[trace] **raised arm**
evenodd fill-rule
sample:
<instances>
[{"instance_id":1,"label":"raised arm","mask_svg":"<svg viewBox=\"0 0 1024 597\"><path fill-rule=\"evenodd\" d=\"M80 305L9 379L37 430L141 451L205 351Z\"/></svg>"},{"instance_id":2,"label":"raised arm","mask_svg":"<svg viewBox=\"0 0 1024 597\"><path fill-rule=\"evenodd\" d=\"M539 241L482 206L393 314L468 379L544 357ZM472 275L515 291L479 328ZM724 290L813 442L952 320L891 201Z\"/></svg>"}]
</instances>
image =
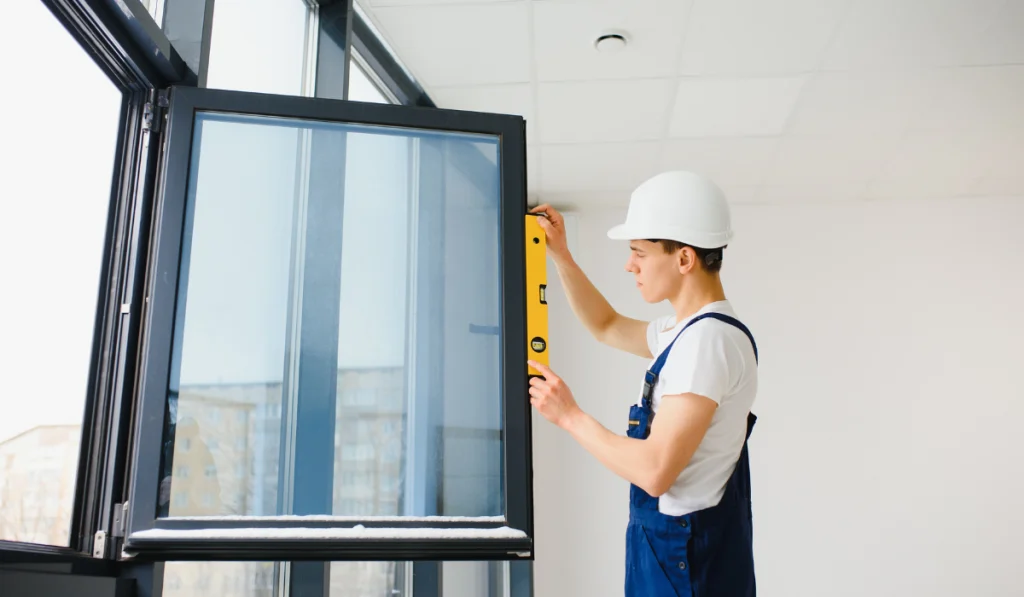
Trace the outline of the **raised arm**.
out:
<instances>
[{"instance_id":1,"label":"raised arm","mask_svg":"<svg viewBox=\"0 0 1024 597\"><path fill-rule=\"evenodd\" d=\"M574 260L567 247L563 216L548 205L541 205L533 209L531 213L540 213L546 215L538 220L546 235L548 251L557 267L558 274L572 309L578 318L597 340L612 347L646 358L652 357L647 341L648 322L627 317L615 311Z\"/></svg>"}]
</instances>

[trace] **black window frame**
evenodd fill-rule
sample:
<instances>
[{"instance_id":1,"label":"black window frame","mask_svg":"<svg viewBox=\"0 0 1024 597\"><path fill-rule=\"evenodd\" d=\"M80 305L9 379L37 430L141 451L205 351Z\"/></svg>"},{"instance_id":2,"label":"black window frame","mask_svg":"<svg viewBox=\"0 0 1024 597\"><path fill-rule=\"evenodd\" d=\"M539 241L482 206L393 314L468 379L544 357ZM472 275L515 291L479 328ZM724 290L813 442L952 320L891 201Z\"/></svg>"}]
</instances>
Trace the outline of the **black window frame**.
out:
<instances>
[{"instance_id":1,"label":"black window frame","mask_svg":"<svg viewBox=\"0 0 1024 597\"><path fill-rule=\"evenodd\" d=\"M123 93L116 152L111 175L111 204L97 301L92 358L82 424L81 449L68 547L0 541L0 579L31 567L36 595L72 586L110 596L133 589L144 595L161 593L164 563L126 558L122 549L126 523L127 497L136 413L135 397L140 351L141 316L145 302L145 275L151 265L146 251L152 240L153 200L160 146L156 139L161 127L164 102L158 91L173 86L202 86L212 26L209 18L214 0L175 0L205 7L181 24L188 38L203 42L197 65L193 56L183 58L178 48L139 0L40 0ZM296 0L315 5L322 16L329 7L338 16L342 3L349 14L329 32L322 28L317 54L320 61L344 52L345 62L334 64L333 80L342 80L347 89L349 58L355 50L382 87L401 105L432 108L436 105L407 69L402 66L350 0ZM307 594L327 594L327 560L318 557L316 562L293 562L291 589ZM437 595L442 591L441 562L436 559L409 563L415 594ZM512 596L532 595L532 555L524 561L509 553ZM347 94L324 87L322 96L347 99ZM113 578L114 583L95 585L100 577ZM401 554L388 553L386 558L401 562ZM532 495L528 507L532 516Z\"/></svg>"},{"instance_id":2,"label":"black window frame","mask_svg":"<svg viewBox=\"0 0 1024 597\"><path fill-rule=\"evenodd\" d=\"M525 274L525 219L526 215L525 124L523 117L326 99L180 87L170 88L154 229L141 354L135 450L131 468L130 511L123 549L138 560L395 560L509 560L533 558L531 411L527 393ZM377 519L289 520L274 517L219 520L215 517L179 519L157 517L157 500L178 289L195 116L200 112L279 117L377 127L395 127L396 133L405 136L420 131L492 135L499 140L501 258L502 380L505 516L501 521L414 520L385 522ZM212 539L190 533L202 529L336 528L358 526L438 529L493 529L508 527L524 532L526 538L456 539L344 539L329 540L253 538ZM155 529L169 532L153 537L144 533Z\"/></svg>"},{"instance_id":3,"label":"black window frame","mask_svg":"<svg viewBox=\"0 0 1024 597\"><path fill-rule=\"evenodd\" d=\"M97 295L88 380L85 388L78 461L67 546L0 540L0 562L64 561L95 571L91 560L107 558L113 553L106 538L114 535L113 512L123 486L124 464L130 440L127 425L132 407L131 392L135 323L129 315L142 307L138 290L144 268L137 258L137 248L147 243L148 217L145 200L154 178L147 166L156 155L155 147L147 146L143 126L152 89L174 83L193 84L196 78L161 32L139 0L39 0L122 94L114 157L111 161L111 186Z\"/></svg>"}]
</instances>

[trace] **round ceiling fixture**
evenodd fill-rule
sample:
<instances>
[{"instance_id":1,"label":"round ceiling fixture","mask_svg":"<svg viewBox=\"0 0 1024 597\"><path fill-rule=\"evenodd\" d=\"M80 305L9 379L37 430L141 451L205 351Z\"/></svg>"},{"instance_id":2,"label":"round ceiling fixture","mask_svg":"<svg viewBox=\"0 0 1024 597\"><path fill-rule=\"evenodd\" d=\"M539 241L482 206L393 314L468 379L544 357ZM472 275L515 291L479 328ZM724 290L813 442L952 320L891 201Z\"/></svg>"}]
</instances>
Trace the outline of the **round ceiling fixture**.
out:
<instances>
[{"instance_id":1,"label":"round ceiling fixture","mask_svg":"<svg viewBox=\"0 0 1024 597\"><path fill-rule=\"evenodd\" d=\"M613 53L620 52L625 49L628 42L625 32L619 31L605 31L595 40L594 45L598 52L605 53Z\"/></svg>"}]
</instances>

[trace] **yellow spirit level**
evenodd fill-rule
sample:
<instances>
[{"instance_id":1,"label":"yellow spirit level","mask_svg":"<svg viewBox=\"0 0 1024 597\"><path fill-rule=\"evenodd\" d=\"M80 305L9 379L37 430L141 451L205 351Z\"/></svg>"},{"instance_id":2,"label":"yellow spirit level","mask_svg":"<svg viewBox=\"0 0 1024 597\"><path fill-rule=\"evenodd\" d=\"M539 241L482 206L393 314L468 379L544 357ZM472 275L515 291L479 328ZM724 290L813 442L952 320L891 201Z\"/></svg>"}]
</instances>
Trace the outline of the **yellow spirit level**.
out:
<instances>
[{"instance_id":1,"label":"yellow spirit level","mask_svg":"<svg viewBox=\"0 0 1024 597\"><path fill-rule=\"evenodd\" d=\"M538 221L540 215L528 214L526 218L525 236L526 244L526 285L528 358L545 365L549 365L548 348L548 310L546 298L546 236ZM540 376L542 373L529 366L529 376Z\"/></svg>"}]
</instances>

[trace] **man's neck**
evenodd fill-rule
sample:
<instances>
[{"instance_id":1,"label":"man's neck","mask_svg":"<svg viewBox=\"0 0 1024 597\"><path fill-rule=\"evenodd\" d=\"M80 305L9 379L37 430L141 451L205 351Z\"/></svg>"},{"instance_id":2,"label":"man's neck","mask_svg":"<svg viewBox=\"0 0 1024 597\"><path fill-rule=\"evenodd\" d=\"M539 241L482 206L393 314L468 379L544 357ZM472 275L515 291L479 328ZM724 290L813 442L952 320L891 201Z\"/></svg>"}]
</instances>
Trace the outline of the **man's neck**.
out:
<instances>
[{"instance_id":1,"label":"man's neck","mask_svg":"<svg viewBox=\"0 0 1024 597\"><path fill-rule=\"evenodd\" d=\"M683 287L680 292L671 302L676 313L676 321L681 322L691 317L706 306L712 303L727 300L719 275L707 275L698 280L694 280L695 284L689 287Z\"/></svg>"}]
</instances>

